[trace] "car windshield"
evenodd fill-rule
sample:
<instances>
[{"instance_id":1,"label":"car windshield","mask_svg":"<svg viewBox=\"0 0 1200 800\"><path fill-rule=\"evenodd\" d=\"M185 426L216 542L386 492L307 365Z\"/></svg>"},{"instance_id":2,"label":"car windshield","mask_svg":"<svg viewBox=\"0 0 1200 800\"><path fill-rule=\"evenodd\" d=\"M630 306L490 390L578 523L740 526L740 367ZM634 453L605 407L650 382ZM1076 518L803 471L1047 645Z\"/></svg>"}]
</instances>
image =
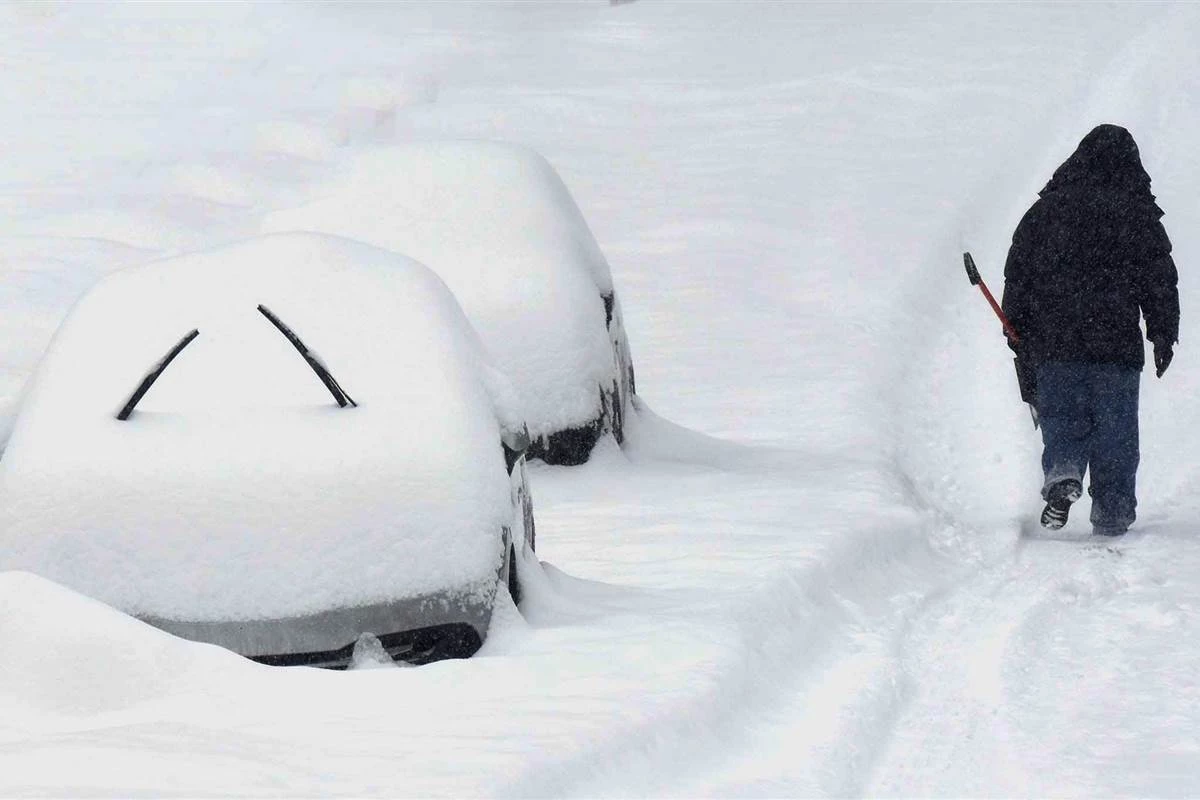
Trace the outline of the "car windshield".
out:
<instances>
[{"instance_id":1,"label":"car windshield","mask_svg":"<svg viewBox=\"0 0 1200 800\"><path fill-rule=\"evenodd\" d=\"M340 407L352 406L357 408L357 403L345 392L319 356L307 347L297 334L266 306L261 304L257 307L259 312L269 320L295 348L329 391ZM199 334L198 329L193 329L180 339L145 375L116 416L118 420L124 421L129 419L137 405L169 365Z\"/></svg>"}]
</instances>

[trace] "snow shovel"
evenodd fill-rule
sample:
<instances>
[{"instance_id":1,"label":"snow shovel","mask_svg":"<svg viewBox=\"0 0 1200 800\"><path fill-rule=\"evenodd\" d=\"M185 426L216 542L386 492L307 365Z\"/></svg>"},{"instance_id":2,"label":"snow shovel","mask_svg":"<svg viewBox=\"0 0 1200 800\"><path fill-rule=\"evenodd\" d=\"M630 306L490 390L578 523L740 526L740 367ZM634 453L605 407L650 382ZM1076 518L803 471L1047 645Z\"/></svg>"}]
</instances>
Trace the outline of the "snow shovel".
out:
<instances>
[{"instance_id":1,"label":"snow shovel","mask_svg":"<svg viewBox=\"0 0 1200 800\"><path fill-rule=\"evenodd\" d=\"M1030 358L1023 356L1019 336L992 295L981 276L970 253L964 251L963 258L968 278L972 285L978 286L1001 323L1007 338L1017 350L1017 355L1014 359L1014 363L1021 399L1028 404L1035 429L1039 426L1037 407L1036 378L1036 366Z\"/></svg>"}]
</instances>

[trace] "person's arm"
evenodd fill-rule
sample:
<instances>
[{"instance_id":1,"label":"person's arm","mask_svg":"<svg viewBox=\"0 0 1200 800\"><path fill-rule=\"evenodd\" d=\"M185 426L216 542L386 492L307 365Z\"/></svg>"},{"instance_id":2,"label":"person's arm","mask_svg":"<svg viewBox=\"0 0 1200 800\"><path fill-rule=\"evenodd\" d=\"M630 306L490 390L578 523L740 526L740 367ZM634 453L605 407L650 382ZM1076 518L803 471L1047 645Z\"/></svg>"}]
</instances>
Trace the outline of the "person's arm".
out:
<instances>
[{"instance_id":1,"label":"person's arm","mask_svg":"<svg viewBox=\"0 0 1200 800\"><path fill-rule=\"evenodd\" d=\"M1146 322L1146 336L1153 344L1153 354L1157 378L1161 378L1173 360L1173 346L1177 342L1180 312L1177 285L1177 271L1171 255L1171 243L1161 222L1156 220L1151 226L1145 250L1146 260L1139 274L1139 304Z\"/></svg>"},{"instance_id":2,"label":"person's arm","mask_svg":"<svg viewBox=\"0 0 1200 800\"><path fill-rule=\"evenodd\" d=\"M1178 341L1178 333L1180 312L1177 285L1177 270L1171 255L1171 243L1161 222L1155 222L1147 249L1147 259L1141 270L1140 292L1139 303L1146 322L1147 339L1157 344L1164 343L1170 347Z\"/></svg>"}]
</instances>

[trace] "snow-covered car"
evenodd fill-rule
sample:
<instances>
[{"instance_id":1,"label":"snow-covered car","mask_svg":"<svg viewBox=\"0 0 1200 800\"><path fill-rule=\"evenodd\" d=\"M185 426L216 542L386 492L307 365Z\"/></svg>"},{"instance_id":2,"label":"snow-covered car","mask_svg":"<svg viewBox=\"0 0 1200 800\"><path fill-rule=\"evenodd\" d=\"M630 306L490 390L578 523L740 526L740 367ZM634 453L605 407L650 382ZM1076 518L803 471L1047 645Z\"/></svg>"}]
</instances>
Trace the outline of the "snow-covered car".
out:
<instances>
[{"instance_id":1,"label":"snow-covered car","mask_svg":"<svg viewBox=\"0 0 1200 800\"><path fill-rule=\"evenodd\" d=\"M511 385L493 366L452 294L432 272L410 259L364 244L316 234L281 234L115 272L84 296L59 329L31 381L0 467L0 568L32 571L187 639L217 644L264 663L345 667L357 642L413 663L471 654L485 639L499 591L519 593L518 564L533 557L534 529L523 454L528 440Z\"/></svg>"},{"instance_id":2,"label":"snow-covered car","mask_svg":"<svg viewBox=\"0 0 1200 800\"><path fill-rule=\"evenodd\" d=\"M529 150L495 142L410 142L366 151L348 158L345 169L320 184L295 207L268 215L263 225L267 231L310 230L345 236L408 255L433 269L451 288L503 371L511 377L521 397L533 441L530 454L553 464L583 463L602 434L609 432L621 443L636 383L619 301L607 261L564 183L547 160Z\"/></svg>"}]
</instances>

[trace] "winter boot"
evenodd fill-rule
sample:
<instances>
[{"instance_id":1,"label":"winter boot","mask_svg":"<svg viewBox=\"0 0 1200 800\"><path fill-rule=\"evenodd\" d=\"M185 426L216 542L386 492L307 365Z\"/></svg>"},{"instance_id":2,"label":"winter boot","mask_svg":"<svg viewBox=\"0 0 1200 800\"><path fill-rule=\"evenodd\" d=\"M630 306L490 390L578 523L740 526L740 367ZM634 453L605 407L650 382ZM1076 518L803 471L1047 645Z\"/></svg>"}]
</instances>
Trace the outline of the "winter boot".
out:
<instances>
[{"instance_id":1,"label":"winter boot","mask_svg":"<svg viewBox=\"0 0 1200 800\"><path fill-rule=\"evenodd\" d=\"M1080 481L1069 478L1060 481L1051 486L1047 491L1047 503L1040 517L1040 524L1045 528L1051 530L1061 529L1067 522L1071 504L1078 500L1082 494L1082 487Z\"/></svg>"}]
</instances>

